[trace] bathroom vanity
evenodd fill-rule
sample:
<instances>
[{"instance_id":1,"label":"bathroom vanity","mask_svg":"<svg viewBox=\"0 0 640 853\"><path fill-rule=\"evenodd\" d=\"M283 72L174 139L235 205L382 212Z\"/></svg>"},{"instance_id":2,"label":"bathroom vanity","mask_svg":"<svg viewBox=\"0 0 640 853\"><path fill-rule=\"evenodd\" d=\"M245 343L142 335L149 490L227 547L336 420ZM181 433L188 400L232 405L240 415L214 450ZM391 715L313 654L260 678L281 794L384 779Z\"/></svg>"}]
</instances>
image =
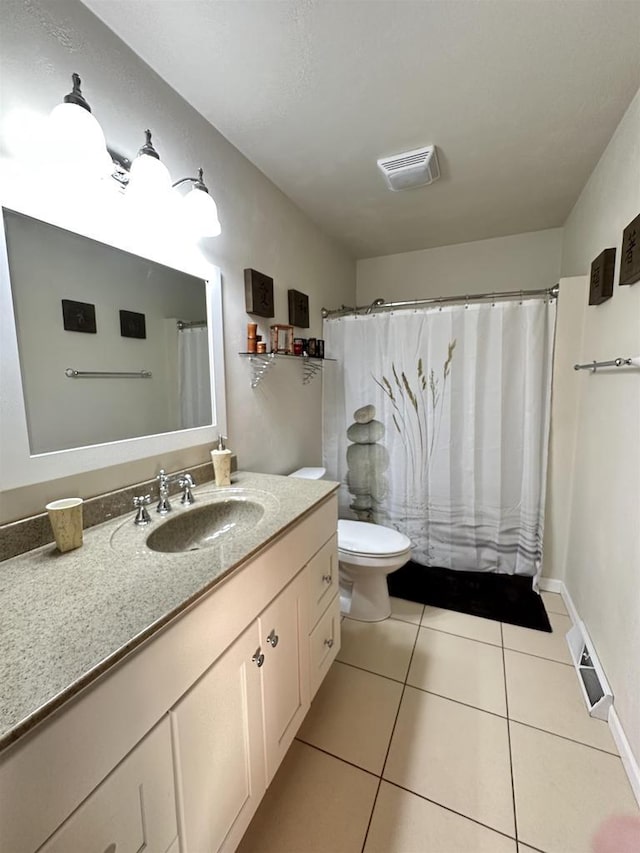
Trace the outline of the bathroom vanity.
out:
<instances>
[{"instance_id":1,"label":"bathroom vanity","mask_svg":"<svg viewBox=\"0 0 640 853\"><path fill-rule=\"evenodd\" d=\"M145 545L148 533L133 527L132 516L110 521L86 533L84 548L60 556L50 545L6 562L0 569L6 626L5 673L17 687L3 699L0 765L0 833L3 849L12 853L141 850L176 853L235 850L305 715L312 699L340 646L340 623L336 542L337 512L336 483L240 473L231 488L239 495L267 495L265 516L247 529L194 552L155 552ZM225 489L196 489L197 507L219 499ZM20 625L31 636L19 636Z\"/></svg>"}]
</instances>

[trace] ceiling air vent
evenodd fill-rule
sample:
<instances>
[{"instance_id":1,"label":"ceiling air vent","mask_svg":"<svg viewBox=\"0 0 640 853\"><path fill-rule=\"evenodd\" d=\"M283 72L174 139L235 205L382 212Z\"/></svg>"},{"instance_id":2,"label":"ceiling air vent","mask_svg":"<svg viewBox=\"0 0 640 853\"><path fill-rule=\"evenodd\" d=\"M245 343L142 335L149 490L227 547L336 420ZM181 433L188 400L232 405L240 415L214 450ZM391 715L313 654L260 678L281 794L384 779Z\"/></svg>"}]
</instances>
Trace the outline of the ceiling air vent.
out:
<instances>
[{"instance_id":1,"label":"ceiling air vent","mask_svg":"<svg viewBox=\"0 0 640 853\"><path fill-rule=\"evenodd\" d=\"M389 157L378 159L377 163L384 176L389 188L395 192L429 184L438 179L440 175L435 146L428 146Z\"/></svg>"}]
</instances>

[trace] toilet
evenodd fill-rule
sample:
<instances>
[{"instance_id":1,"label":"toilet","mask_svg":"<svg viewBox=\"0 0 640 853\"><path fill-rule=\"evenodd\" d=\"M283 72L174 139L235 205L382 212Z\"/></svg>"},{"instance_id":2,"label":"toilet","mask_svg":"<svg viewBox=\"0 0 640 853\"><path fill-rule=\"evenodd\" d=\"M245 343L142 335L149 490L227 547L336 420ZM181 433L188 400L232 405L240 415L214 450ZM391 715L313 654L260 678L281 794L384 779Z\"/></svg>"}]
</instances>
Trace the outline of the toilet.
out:
<instances>
[{"instance_id":1,"label":"toilet","mask_svg":"<svg viewBox=\"0 0 640 853\"><path fill-rule=\"evenodd\" d=\"M338 547L341 612L349 618L367 622L382 621L390 616L391 608L386 579L387 575L405 565L411 557L411 542L405 535L391 528L373 523L340 519L338 523ZM306 479L322 479L327 471L321 467L299 469L288 476Z\"/></svg>"}]
</instances>

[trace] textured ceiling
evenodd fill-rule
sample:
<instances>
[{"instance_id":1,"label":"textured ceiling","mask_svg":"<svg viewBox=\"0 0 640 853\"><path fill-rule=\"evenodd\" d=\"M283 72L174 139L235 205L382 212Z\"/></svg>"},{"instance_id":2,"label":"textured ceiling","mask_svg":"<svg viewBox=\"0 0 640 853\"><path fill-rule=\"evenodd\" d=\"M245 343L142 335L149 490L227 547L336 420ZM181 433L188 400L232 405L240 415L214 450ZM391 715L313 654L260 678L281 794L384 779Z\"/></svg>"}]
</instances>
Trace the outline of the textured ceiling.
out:
<instances>
[{"instance_id":1,"label":"textured ceiling","mask_svg":"<svg viewBox=\"0 0 640 853\"><path fill-rule=\"evenodd\" d=\"M561 226L640 83L640 0L424 0L335 0L83 0L102 20L328 233L336 237L358 258ZM427 144L437 144L442 176L434 185L401 193L387 191L375 159Z\"/></svg>"}]
</instances>

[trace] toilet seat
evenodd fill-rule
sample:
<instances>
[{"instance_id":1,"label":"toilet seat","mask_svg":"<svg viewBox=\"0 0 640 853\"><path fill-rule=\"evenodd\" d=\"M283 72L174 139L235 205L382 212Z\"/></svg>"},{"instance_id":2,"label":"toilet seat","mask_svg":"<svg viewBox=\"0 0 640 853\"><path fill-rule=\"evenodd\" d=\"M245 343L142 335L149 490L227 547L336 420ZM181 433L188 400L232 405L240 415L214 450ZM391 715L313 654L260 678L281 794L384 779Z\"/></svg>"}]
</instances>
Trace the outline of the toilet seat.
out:
<instances>
[{"instance_id":1,"label":"toilet seat","mask_svg":"<svg viewBox=\"0 0 640 853\"><path fill-rule=\"evenodd\" d=\"M399 556L411 549L411 542L405 535L391 528L371 523L348 520L338 520L338 550L348 556L368 558Z\"/></svg>"}]
</instances>

